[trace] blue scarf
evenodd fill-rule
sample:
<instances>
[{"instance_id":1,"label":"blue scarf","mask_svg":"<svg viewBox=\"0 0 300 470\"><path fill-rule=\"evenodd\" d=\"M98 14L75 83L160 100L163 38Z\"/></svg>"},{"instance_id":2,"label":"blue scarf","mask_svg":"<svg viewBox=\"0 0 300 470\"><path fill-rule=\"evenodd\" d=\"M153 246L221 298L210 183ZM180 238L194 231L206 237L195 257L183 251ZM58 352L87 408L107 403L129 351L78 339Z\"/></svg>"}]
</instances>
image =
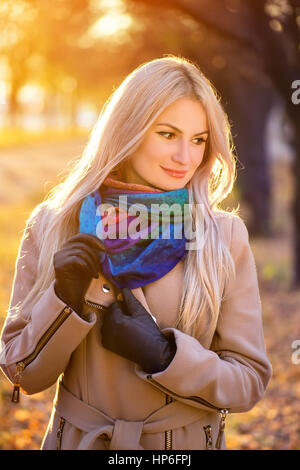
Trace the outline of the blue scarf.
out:
<instances>
[{"instance_id":1,"label":"blue scarf","mask_svg":"<svg viewBox=\"0 0 300 470\"><path fill-rule=\"evenodd\" d=\"M189 202L188 192L186 188L170 191L162 191L151 187L138 184L128 184L108 176L100 189L89 195L82 201L79 218L79 232L92 234L101 239L106 249L106 256L102 264L103 275L115 285L120 288L127 287L132 289L143 286L160 278L173 269L178 262L187 254L184 230L184 222L187 216L183 206ZM181 212L174 212L167 210L165 213L153 208L152 204L167 204L166 209L175 203L180 205ZM127 212L132 204L143 204L144 211L141 218L134 209L134 215ZM100 204L109 204L111 210L101 214L99 210ZM134 229L135 237L131 236L130 228ZM164 226L165 221L170 222Z\"/></svg>"}]
</instances>

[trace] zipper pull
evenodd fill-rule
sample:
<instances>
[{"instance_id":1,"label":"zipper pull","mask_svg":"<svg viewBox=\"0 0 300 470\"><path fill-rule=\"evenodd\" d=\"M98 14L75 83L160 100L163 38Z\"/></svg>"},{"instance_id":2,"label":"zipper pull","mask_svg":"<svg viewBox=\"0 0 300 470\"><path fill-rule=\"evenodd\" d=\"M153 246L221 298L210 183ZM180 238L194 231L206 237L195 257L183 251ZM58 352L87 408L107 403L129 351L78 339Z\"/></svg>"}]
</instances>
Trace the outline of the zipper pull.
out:
<instances>
[{"instance_id":1,"label":"zipper pull","mask_svg":"<svg viewBox=\"0 0 300 470\"><path fill-rule=\"evenodd\" d=\"M14 403L19 403L20 391L20 383L22 372L23 371L25 367L25 363L23 362L18 362L16 365L17 371L14 377L15 379L14 387L11 400Z\"/></svg>"},{"instance_id":2,"label":"zipper pull","mask_svg":"<svg viewBox=\"0 0 300 470\"><path fill-rule=\"evenodd\" d=\"M212 440L211 425L206 425L208 426L203 426L204 432L205 432L206 440L206 450L212 450Z\"/></svg>"},{"instance_id":3,"label":"zipper pull","mask_svg":"<svg viewBox=\"0 0 300 470\"><path fill-rule=\"evenodd\" d=\"M225 421L228 413L228 409L222 409L220 413L221 413L221 420L219 426L219 430L217 439L216 444L216 449L220 449L225 427Z\"/></svg>"},{"instance_id":4,"label":"zipper pull","mask_svg":"<svg viewBox=\"0 0 300 470\"><path fill-rule=\"evenodd\" d=\"M63 430L65 423L65 419L62 417L61 416L59 423L59 427L57 433L57 443L56 450L61 450L61 442L62 438Z\"/></svg>"}]
</instances>

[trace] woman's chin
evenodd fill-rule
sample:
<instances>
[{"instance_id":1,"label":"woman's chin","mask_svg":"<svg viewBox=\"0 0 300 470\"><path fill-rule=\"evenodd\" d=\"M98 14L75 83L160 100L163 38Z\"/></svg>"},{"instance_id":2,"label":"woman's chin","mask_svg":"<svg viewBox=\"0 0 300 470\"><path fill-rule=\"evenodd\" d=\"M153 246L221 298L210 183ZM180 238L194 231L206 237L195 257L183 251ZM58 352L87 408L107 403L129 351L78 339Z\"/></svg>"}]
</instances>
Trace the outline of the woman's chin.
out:
<instances>
[{"instance_id":1,"label":"woman's chin","mask_svg":"<svg viewBox=\"0 0 300 470\"><path fill-rule=\"evenodd\" d=\"M156 183L156 187L161 190L166 191L172 191L184 188L186 184L186 183L183 182L175 184L170 183L168 184L161 182L163 183Z\"/></svg>"}]
</instances>

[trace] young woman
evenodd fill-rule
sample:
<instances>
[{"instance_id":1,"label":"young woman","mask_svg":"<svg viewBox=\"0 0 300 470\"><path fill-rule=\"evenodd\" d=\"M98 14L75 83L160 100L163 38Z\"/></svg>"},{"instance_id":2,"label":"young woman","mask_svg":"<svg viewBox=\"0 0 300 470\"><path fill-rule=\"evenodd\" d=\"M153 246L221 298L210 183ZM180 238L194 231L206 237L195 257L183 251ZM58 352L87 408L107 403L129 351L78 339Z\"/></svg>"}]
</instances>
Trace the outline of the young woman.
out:
<instances>
[{"instance_id":1,"label":"young woman","mask_svg":"<svg viewBox=\"0 0 300 470\"><path fill-rule=\"evenodd\" d=\"M220 209L219 204L232 190L236 169L229 123L212 85L195 64L186 59L171 55L142 64L128 76L105 104L81 158L64 181L51 192L47 199L36 207L27 221L19 251L9 309L2 333L1 367L14 386L12 401L19 401L19 390L30 395L39 392L58 382L50 421L41 449L225 449L224 425L227 414L249 411L263 396L272 373L265 349L257 274L245 224L235 211L229 212ZM109 215L97 212L101 204L110 204L118 231L136 219L120 205L121 196L131 204L142 204L149 215L154 204L188 206L194 232L203 243L187 250L186 237L175 238L174 229L180 221L174 217L169 221L173 231L168 238L118 236L110 238L105 236L104 221L112 228ZM154 228L151 220L145 231Z\"/></svg>"}]
</instances>

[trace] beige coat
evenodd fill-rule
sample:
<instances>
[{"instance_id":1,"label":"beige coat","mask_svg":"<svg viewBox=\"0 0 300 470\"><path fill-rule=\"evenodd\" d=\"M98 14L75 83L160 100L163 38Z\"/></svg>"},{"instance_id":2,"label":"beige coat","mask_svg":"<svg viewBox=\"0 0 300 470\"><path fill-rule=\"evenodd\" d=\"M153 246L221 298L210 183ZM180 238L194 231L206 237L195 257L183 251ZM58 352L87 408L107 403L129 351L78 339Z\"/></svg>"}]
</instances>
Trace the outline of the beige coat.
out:
<instances>
[{"instance_id":1,"label":"beige coat","mask_svg":"<svg viewBox=\"0 0 300 470\"><path fill-rule=\"evenodd\" d=\"M237 276L230 286L229 295L222 303L216 329L213 335L207 336L202 343L174 327L183 285L183 262L179 262L173 270L160 279L141 288L133 289L133 293L155 317L164 334L175 334L177 351L171 363L164 371L149 375L136 364L104 348L101 342L101 323L104 312L94 307L87 307L88 319L82 319L55 295L53 282L31 311L32 321L27 325L19 318L13 321L5 320L1 340L6 346L6 356L0 366L12 383L20 383L22 393L33 394L44 390L57 381L57 389L50 421L41 449L166 449L181 450L226 448L223 430L227 413L247 412L262 398L273 371L265 352L260 300L256 269L245 224L239 216L218 215L217 220L234 259ZM19 250L10 304L10 308L17 304L30 289L35 279L38 253L34 228L27 228ZM115 297L113 286L104 277L92 280L85 298L95 304L109 305Z\"/></svg>"}]
</instances>

